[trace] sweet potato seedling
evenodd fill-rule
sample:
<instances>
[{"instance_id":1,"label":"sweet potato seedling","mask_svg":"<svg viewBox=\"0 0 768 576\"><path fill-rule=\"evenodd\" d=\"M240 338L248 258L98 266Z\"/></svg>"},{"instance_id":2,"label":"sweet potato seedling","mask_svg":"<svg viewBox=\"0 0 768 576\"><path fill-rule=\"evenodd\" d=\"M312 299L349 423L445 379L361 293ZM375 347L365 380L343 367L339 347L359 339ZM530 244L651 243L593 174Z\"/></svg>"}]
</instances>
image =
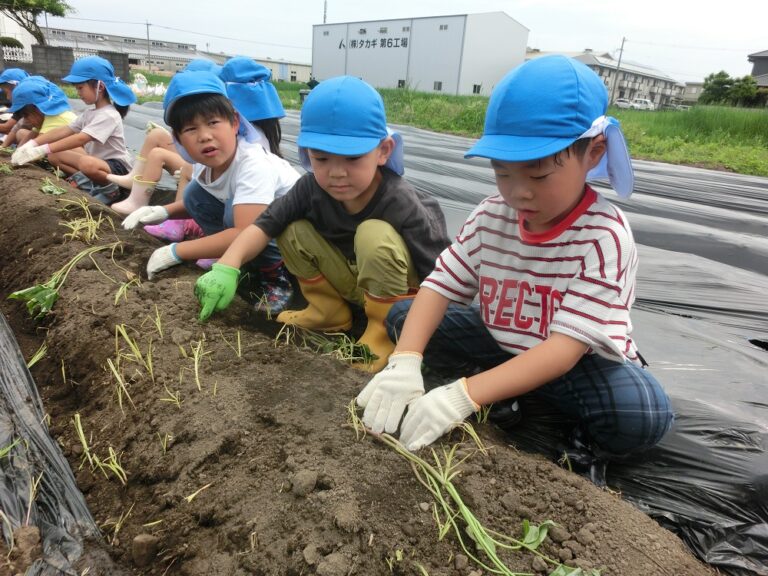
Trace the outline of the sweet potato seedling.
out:
<instances>
[{"instance_id":1,"label":"sweet potato seedling","mask_svg":"<svg viewBox=\"0 0 768 576\"><path fill-rule=\"evenodd\" d=\"M105 250L114 250L122 243L118 241L110 244L98 246L92 246L81 251L72 258L45 283L14 292L7 298L21 300L25 302L29 313L35 320L43 318L49 313L60 296L59 292L71 270L84 258L93 256L97 252Z\"/></svg>"},{"instance_id":2,"label":"sweet potato seedling","mask_svg":"<svg viewBox=\"0 0 768 576\"><path fill-rule=\"evenodd\" d=\"M40 191L47 194L55 196L61 196L67 192L67 188L60 186L49 178L46 177L43 181L41 186Z\"/></svg>"},{"instance_id":3,"label":"sweet potato seedling","mask_svg":"<svg viewBox=\"0 0 768 576\"><path fill-rule=\"evenodd\" d=\"M8 175L13 173L13 170L11 166L7 164L3 163L4 164L0 164L0 175Z\"/></svg>"}]
</instances>

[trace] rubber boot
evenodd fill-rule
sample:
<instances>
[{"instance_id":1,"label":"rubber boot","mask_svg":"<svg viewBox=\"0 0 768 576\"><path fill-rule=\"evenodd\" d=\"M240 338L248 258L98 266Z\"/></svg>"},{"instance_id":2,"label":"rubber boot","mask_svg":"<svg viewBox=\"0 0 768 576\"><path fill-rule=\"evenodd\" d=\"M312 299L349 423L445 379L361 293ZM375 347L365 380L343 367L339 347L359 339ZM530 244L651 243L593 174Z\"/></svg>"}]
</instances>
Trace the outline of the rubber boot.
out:
<instances>
[{"instance_id":1,"label":"rubber boot","mask_svg":"<svg viewBox=\"0 0 768 576\"><path fill-rule=\"evenodd\" d=\"M281 312L275 319L279 322L325 332L336 332L350 330L352 323L352 315L347 303L333 286L328 282L326 278L321 275L310 279L299 279L299 285L302 293L308 304L307 308L300 311L289 310Z\"/></svg>"},{"instance_id":2,"label":"rubber boot","mask_svg":"<svg viewBox=\"0 0 768 576\"><path fill-rule=\"evenodd\" d=\"M386 366L390 355L394 351L395 345L388 336L386 328L386 321L387 315L394 304L401 300L413 298L413 294L391 297L377 297L365 292L364 310L368 320L366 329L361 337L357 340L356 345L367 345L369 351L377 357L369 362L355 362L351 364L353 368L364 371L374 373L378 372Z\"/></svg>"},{"instance_id":3,"label":"rubber boot","mask_svg":"<svg viewBox=\"0 0 768 576\"><path fill-rule=\"evenodd\" d=\"M123 216L127 216L137 209L148 205L157 182L153 181L141 180L140 177L135 177L133 183L129 197L122 201L111 205L111 207L114 211Z\"/></svg>"},{"instance_id":4,"label":"rubber boot","mask_svg":"<svg viewBox=\"0 0 768 576\"><path fill-rule=\"evenodd\" d=\"M142 176L146 162L145 158L138 156L130 172L124 175L118 175L110 174L105 177L111 182L116 183L119 187L131 190L132 188L135 176Z\"/></svg>"}]
</instances>

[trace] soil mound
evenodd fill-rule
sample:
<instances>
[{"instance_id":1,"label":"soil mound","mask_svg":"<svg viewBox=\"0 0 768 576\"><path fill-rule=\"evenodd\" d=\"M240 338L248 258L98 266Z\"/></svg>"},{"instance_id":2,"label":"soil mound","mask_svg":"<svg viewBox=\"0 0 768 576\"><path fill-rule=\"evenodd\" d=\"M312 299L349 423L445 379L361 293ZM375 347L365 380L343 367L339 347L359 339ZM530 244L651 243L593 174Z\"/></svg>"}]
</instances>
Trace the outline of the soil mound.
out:
<instances>
[{"instance_id":1,"label":"soil mound","mask_svg":"<svg viewBox=\"0 0 768 576\"><path fill-rule=\"evenodd\" d=\"M83 258L70 270L51 313L37 321L30 318L21 302L6 299L11 292L42 283L90 244L70 237L85 213L74 190L55 197L39 191L45 171L23 167L0 177L0 302L27 359L45 342L48 353L31 368L50 418L51 433L68 459L93 514L101 526L110 557L128 573L162 575L285 575L318 574L322 576L413 574L477 576L492 573L471 558L472 554L490 566L460 516L455 519L465 550L451 529L441 540L430 493L401 455L370 435L358 437L349 422L348 404L368 378L333 359L305 351L276 339L276 325L259 317L241 299L206 325L196 323L198 306L191 289L200 271L192 265L181 265L148 282L143 271L147 258L159 243L141 231L126 232L109 224L110 209L91 204L92 218L103 218L92 246L120 245ZM498 430L479 423L475 427L489 451L481 453L458 431L449 440L460 443L455 460L467 456L453 482L466 504L484 527L521 539L523 524L554 521L538 552L567 566L626 576L711 574L675 537L619 497L537 456L518 452ZM511 553L498 550L512 572L552 574L558 566L527 550ZM120 465L103 473L83 461L89 455ZM95 554L85 561L90 574L107 573ZM76 414L88 444L87 453L75 431Z\"/></svg>"}]
</instances>

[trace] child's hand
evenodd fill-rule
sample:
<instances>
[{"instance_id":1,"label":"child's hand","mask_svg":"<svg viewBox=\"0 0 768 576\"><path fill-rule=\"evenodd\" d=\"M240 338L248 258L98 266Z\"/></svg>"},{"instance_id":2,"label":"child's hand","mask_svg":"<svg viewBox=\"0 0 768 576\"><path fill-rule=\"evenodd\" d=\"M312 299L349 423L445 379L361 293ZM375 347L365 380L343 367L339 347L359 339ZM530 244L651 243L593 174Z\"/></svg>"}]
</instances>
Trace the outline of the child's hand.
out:
<instances>
[{"instance_id":1,"label":"child's hand","mask_svg":"<svg viewBox=\"0 0 768 576\"><path fill-rule=\"evenodd\" d=\"M42 146L32 145L28 145L28 143L16 150L11 157L11 161L13 165L22 165L33 162L45 157L50 151L48 144L40 145Z\"/></svg>"},{"instance_id":2,"label":"child's hand","mask_svg":"<svg viewBox=\"0 0 768 576\"><path fill-rule=\"evenodd\" d=\"M234 298L240 271L236 268L215 262L210 271L200 277L196 283L194 292L202 308L199 317L199 322L205 322L214 311L220 311L226 309Z\"/></svg>"},{"instance_id":3,"label":"child's hand","mask_svg":"<svg viewBox=\"0 0 768 576\"><path fill-rule=\"evenodd\" d=\"M147 266L147 271L148 279L152 280L157 273L184 262L176 254L176 243L171 243L173 244L159 248L153 252L149 259Z\"/></svg>"},{"instance_id":4,"label":"child's hand","mask_svg":"<svg viewBox=\"0 0 768 576\"><path fill-rule=\"evenodd\" d=\"M163 222L169 218L169 214L166 208L162 206L144 206L135 210L125 218L121 226L127 230L133 229L139 224L157 224Z\"/></svg>"},{"instance_id":5,"label":"child's hand","mask_svg":"<svg viewBox=\"0 0 768 576\"><path fill-rule=\"evenodd\" d=\"M462 423L464 419L479 409L467 393L465 379L463 378L452 383L435 389L410 404L401 428L400 441L409 451L414 451L430 444L449 430Z\"/></svg>"},{"instance_id":6,"label":"child's hand","mask_svg":"<svg viewBox=\"0 0 768 576\"><path fill-rule=\"evenodd\" d=\"M421 369L422 355L414 352L395 352L389 358L387 366L372 379L368 383L357 397L357 404L365 409L363 416L363 423L377 433L384 431L391 433L396 431L403 413L408 403L425 394Z\"/></svg>"}]
</instances>

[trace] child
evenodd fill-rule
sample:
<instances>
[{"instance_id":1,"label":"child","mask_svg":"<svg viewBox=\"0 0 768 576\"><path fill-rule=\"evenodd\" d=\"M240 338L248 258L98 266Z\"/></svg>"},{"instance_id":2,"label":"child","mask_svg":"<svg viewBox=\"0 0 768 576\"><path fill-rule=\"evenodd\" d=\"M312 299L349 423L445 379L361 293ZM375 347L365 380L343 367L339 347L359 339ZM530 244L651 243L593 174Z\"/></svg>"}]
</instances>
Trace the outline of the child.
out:
<instances>
[{"instance_id":1,"label":"child","mask_svg":"<svg viewBox=\"0 0 768 576\"><path fill-rule=\"evenodd\" d=\"M185 161L177 151L171 135L166 129L149 123L147 128L148 132L131 171L124 175L111 174L107 176L108 180L123 188L130 189L130 194L126 199L111 205L112 209L122 216L126 216L141 207L149 204L152 194L160 179L164 169L174 176L177 172L182 175L184 170L191 170L191 166ZM184 186L180 185L179 192L183 192Z\"/></svg>"},{"instance_id":2,"label":"child","mask_svg":"<svg viewBox=\"0 0 768 576\"><path fill-rule=\"evenodd\" d=\"M164 101L166 123L171 126L181 154L195 166L195 178L185 189L183 202L175 202L167 206L147 206L139 209L126 218L123 227L130 229L141 223L158 223L171 218L193 217L206 234L203 238L171 244L155 251L150 258L147 267L148 278L152 279L156 274L185 260L219 258L241 230L254 221L276 197L282 196L300 176L285 160L266 151L262 145L263 135L241 117L228 98L223 82L211 72L184 72L173 77ZM269 312L277 313L284 308L292 294L286 287L290 282L263 284ZM257 270L264 275L283 278L282 257L273 245L256 263Z\"/></svg>"},{"instance_id":3,"label":"child","mask_svg":"<svg viewBox=\"0 0 768 576\"><path fill-rule=\"evenodd\" d=\"M228 96L240 114L244 116L257 129L257 133L262 136L262 144L267 151L282 158L280 149L281 131L279 120L286 115L277 92L270 81L271 71L248 57L235 57L228 60L223 67L204 60L193 60L185 70L200 69L207 65L210 71L214 69L225 84ZM170 241L181 241L196 233L199 228L192 219L170 219L157 225L147 225L144 230L156 237ZM182 178L187 175L187 166L182 171ZM177 202L182 199L177 195Z\"/></svg>"},{"instance_id":4,"label":"child","mask_svg":"<svg viewBox=\"0 0 768 576\"><path fill-rule=\"evenodd\" d=\"M168 131L150 121L147 126L147 135L131 171L124 175L109 175L107 179L130 191L128 198L111 206L119 215L126 216L139 208L148 204L154 190L162 175L163 169L178 178L176 201L183 201L183 192L191 177L191 165L183 159L176 149L172 136ZM185 66L184 71L206 71L218 74L222 68L213 62L203 59L194 59ZM180 241L186 237L195 238L202 236L202 230L190 219L186 219L182 226L177 226L178 229L187 233L172 240ZM154 233L153 227L146 227L145 231L164 239L172 239ZM182 224L182 220L169 220L176 223Z\"/></svg>"},{"instance_id":5,"label":"child","mask_svg":"<svg viewBox=\"0 0 768 576\"><path fill-rule=\"evenodd\" d=\"M24 123L18 123L5 139L4 145L9 146L13 144L22 145L39 134L45 134L58 127L67 126L77 118L71 110L67 97L59 87L39 75L24 79L12 92L13 101L9 111L19 114Z\"/></svg>"},{"instance_id":6,"label":"child","mask_svg":"<svg viewBox=\"0 0 768 576\"><path fill-rule=\"evenodd\" d=\"M633 183L632 169L621 131L614 119L606 119L607 92L600 78L585 65L560 55L530 60L508 74L493 91L487 111L484 134L466 156L490 158L499 194L486 199L474 210L454 242L440 257L415 300L398 304L387 317L389 333L398 343L385 371L374 377L356 399L365 410L362 420L376 432L395 432L407 404L408 410L400 428L400 441L411 451L429 444L484 406L532 393L579 422L583 440L603 455L622 455L650 448L662 439L673 419L669 401L660 384L645 369L631 336L630 308L635 296L636 249L625 215L584 183L590 177L609 175L612 186L622 197L630 196ZM426 366L465 377L425 394L420 367L423 353ZM508 401L506 409L516 413L517 405ZM479 307L469 305L479 295Z\"/></svg>"},{"instance_id":7,"label":"child","mask_svg":"<svg viewBox=\"0 0 768 576\"><path fill-rule=\"evenodd\" d=\"M415 190L401 176L403 172L402 140L387 129L383 101L370 85L354 77L344 76L323 81L310 93L302 110L298 147L303 166L308 172L289 193L277 200L239 236L211 271L200 278L195 290L202 307L200 321L206 320L214 310L222 310L232 301L241 265L259 254L272 238L276 238L289 270L296 276L309 307L300 311L284 311L276 321L328 332L348 330L353 322L348 302L364 306L368 324L359 344L365 344L379 358L371 364L356 364L359 369L379 370L393 347L385 331L384 320L395 300L410 297L422 279L432 270L436 256L448 243L443 215L435 200Z\"/></svg>"},{"instance_id":8,"label":"child","mask_svg":"<svg viewBox=\"0 0 768 576\"><path fill-rule=\"evenodd\" d=\"M125 145L122 119L127 113L129 105L136 101L136 97L127 85L115 77L113 65L105 59L97 56L90 56L76 61L72 66L69 74L63 80L74 84L81 99L93 108L86 109L77 119L68 126L57 128L32 140L13 154L11 162L18 165L39 160L47 155L49 162L69 175L81 172L92 181L101 185L108 184L107 174L127 174L131 165L131 159Z\"/></svg>"},{"instance_id":9,"label":"child","mask_svg":"<svg viewBox=\"0 0 768 576\"><path fill-rule=\"evenodd\" d=\"M12 103L12 92L20 81L30 76L27 72L18 68L9 68L4 70L0 75L0 88L2 89L4 98L7 102ZM8 134L17 123L20 118L15 115L4 122L0 123L0 134Z\"/></svg>"}]
</instances>

